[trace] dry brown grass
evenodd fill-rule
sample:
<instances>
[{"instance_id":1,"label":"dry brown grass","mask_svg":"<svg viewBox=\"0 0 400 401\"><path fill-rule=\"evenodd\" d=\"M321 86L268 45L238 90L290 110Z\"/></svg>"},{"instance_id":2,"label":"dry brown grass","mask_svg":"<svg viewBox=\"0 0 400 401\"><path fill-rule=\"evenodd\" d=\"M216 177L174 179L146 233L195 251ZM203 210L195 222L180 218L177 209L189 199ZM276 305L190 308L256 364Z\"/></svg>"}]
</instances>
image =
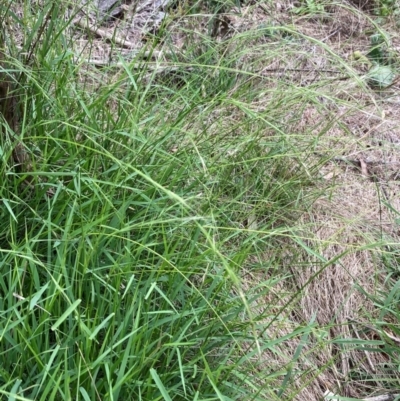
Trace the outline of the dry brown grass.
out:
<instances>
[{"instance_id":1,"label":"dry brown grass","mask_svg":"<svg viewBox=\"0 0 400 401\"><path fill-rule=\"evenodd\" d=\"M395 216L383 206L383 201L390 203L398 211L400 206L398 177L400 132L398 87L381 94L367 91L356 83L339 81L331 86L329 96L338 100L324 108L309 104L302 110L297 129L311 135L333 117L335 121L319 142L318 150L332 157L365 160L371 164L367 177L354 165L336 161L328 161L321 169L321 175L334 182L333 189L318 201L302 220L310 229L305 242L327 260L331 260L344 252L349 251L342 258L321 271L321 263L310 255L305 263L289 262L295 285L300 289L307 285L287 320L301 324L306 324L315 318L320 327L326 327L328 335L322 342L312 335L297 364L299 371L308 373L300 375L295 381L298 391L297 400L321 400L326 389L343 396L359 398L384 390L384 384L379 380L387 374L384 367L389 358L385 353L374 353L341 347L331 341L337 338L359 338L364 340L376 338L376 332L363 330L362 322L367 325L371 317L378 312L377 307L356 288L361 287L368 293L375 294L382 289L382 267L373 251L358 249L378 240L382 235L395 241L399 240L397 227L393 224ZM343 7L337 7L325 21L297 17L293 22L299 31L324 43L338 55L351 65L351 54L356 50L365 50L368 46L368 39L364 32L370 28L369 16ZM329 67L321 46L306 48L308 69L312 63L316 70ZM298 339L285 342L280 348L283 358L275 362L278 367L290 362L299 343ZM280 20L287 20L287 5L274 15ZM392 34L394 46L398 44L399 34L389 26L385 27ZM373 379L369 382L355 376L356 370ZM283 295L294 285L290 279L287 288L283 285L281 290ZM273 332L276 337L289 333L290 329ZM271 360L273 354L267 353L262 357L267 361ZM282 61L288 62L283 54ZM315 275L311 282L306 282Z\"/></svg>"}]
</instances>

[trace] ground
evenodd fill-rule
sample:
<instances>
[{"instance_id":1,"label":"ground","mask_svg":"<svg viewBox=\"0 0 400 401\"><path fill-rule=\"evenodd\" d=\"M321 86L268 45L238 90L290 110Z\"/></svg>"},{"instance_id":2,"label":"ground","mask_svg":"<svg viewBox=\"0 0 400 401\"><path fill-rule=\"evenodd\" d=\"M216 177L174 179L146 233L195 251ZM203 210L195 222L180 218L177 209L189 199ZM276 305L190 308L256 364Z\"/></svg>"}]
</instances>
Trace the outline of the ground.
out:
<instances>
[{"instance_id":1,"label":"ground","mask_svg":"<svg viewBox=\"0 0 400 401\"><path fill-rule=\"evenodd\" d=\"M321 400L327 390L344 397L360 398L364 394L385 393L384 375L397 377L398 373L384 371L391 356L387 353L347 346L345 339L357 338L360 342L377 340L386 335L395 342L399 342L390 327L396 323L391 316L380 314L379 303L386 288L387 268L377 253L380 242L396 248L399 240L400 182L400 83L397 79L385 89L369 87L366 78L369 67L355 57L356 51L366 55L371 47L371 35L377 32L386 32L390 40L387 46L394 58L400 57L400 36L394 19L389 17L377 24L371 12L352 7L344 0L314 12L295 13L298 2L283 0L279 2L256 2L227 9L216 35L210 39L209 15L204 7L195 15L188 15L185 4L163 9L158 2L139 2L134 14L133 2L126 2L114 18L100 18L93 7L69 16L74 21L70 33L74 38L73 53L77 63L85 65L92 75L93 86L117 81L124 64L136 60L138 69L143 58L150 61L147 65L149 77L155 74L171 80L176 72L192 68L193 42L198 44L196 51L201 52L204 40L218 43L219 57L231 57L237 39L250 32L256 32L237 61L236 70L249 72L249 78L258 87L263 86L263 95L249 102L253 115L272 107L282 107L279 121L272 121L307 155L299 162L305 169L317 167L319 180L313 184L320 189L320 196L297 221L299 243L305 252L292 255L288 249L282 257L283 265L292 275L283 281L264 300L276 304L276 315L290 313L291 327L272 317L266 336L281 338L299 325L317 322L319 329L312 335L281 342L278 354L264 348L261 362L279 367L295 362L293 375L299 370L303 374L296 378L296 399L300 401ZM301 102L280 105L277 93L280 86L287 92L294 88L303 94ZM268 279L270 272L243 272L243 285L248 288ZM253 256L263 264L270 256L267 249L263 254ZM261 64L259 55L266 47L270 53ZM214 112L208 119L220 123L218 113ZM370 321L379 319L381 325L372 327ZM257 222L247 223L257 231ZM229 116L232 121L241 117L237 114ZM304 101L309 90L310 102ZM171 152L183 145L178 142ZM288 303L295 306L281 310ZM187 35L193 36L188 45ZM169 24L163 26L163 17ZM116 69L103 71L103 67Z\"/></svg>"}]
</instances>

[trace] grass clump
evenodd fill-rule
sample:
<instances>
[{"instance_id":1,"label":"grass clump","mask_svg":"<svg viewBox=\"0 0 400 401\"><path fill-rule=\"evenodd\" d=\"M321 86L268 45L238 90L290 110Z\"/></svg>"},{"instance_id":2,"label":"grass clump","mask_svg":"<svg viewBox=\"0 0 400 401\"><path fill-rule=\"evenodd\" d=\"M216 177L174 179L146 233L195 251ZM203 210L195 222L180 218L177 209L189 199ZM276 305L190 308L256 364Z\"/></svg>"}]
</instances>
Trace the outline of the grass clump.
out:
<instances>
[{"instance_id":1,"label":"grass clump","mask_svg":"<svg viewBox=\"0 0 400 401\"><path fill-rule=\"evenodd\" d=\"M162 40L156 35L145 50L152 52L161 44L171 59L167 61L136 56L132 61L121 58L117 64L97 69L88 59L96 47L94 39L86 39L84 48L77 48L72 15L65 19L63 2L49 1L35 10L24 3L23 17L3 3L2 15L24 31L24 37L7 36L7 62L2 69L16 80L12 90L18 105L16 129L3 117L1 143L2 165L0 239L0 353L4 361L0 371L0 392L5 399L48 400L235 400L296 399L317 376L336 367L344 337L335 320L310 315L302 303L316 280L337 263L341 255L321 256L327 248L339 245L336 234L325 241L311 236L313 206L319 197L328 198L335 183L322 179L322 169L330 130L346 126L337 116L337 107L348 106L337 87L344 82L368 91L347 64L324 43L283 25L276 27L278 34L266 34L266 29L247 30L222 41L201 32L171 23ZM323 72L336 68L340 78L313 77L313 52L324 52ZM22 166L13 157L15 147L22 145L30 161ZM174 37L186 33L187 39L179 52L173 46ZM331 346L336 354L320 361L314 355ZM393 260L387 251L385 261Z\"/></svg>"},{"instance_id":2,"label":"grass clump","mask_svg":"<svg viewBox=\"0 0 400 401\"><path fill-rule=\"evenodd\" d=\"M248 97L256 97L253 86L235 65L235 60L215 59L218 51L210 41L207 52L191 62L193 68L182 68L171 81L168 75L148 74L147 64L129 64L117 71L96 71L76 62L67 42L66 26L55 23L55 2L43 11L42 25L33 27L32 40L25 42L34 62L26 66L22 57L10 57L9 65L22 77L16 91L21 109L19 131L14 133L4 120L1 208L1 354L4 360L1 370L1 392L3 396L45 400L74 399L200 400L248 398L254 391L249 382L249 365L243 369L240 362L247 359L244 349L257 342L258 321L263 317L254 315L240 282L244 263L251 267L250 257L261 241L273 244L275 236L286 231L286 225L307 189L306 169L293 159L294 145L272 121L280 115L256 114L249 106ZM32 162L28 169L15 168L11 155L17 140L22 140ZM255 391L254 400L263 397ZM266 285L259 296L270 289ZM219 62L218 70L211 62Z\"/></svg>"}]
</instances>

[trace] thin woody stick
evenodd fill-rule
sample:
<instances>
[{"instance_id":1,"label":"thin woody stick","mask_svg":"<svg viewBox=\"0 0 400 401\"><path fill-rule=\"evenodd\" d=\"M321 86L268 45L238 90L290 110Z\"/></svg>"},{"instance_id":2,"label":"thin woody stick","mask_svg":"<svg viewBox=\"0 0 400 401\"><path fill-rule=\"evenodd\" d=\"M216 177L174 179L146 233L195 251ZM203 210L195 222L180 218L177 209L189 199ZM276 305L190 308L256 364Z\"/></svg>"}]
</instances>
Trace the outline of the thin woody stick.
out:
<instances>
[{"instance_id":1,"label":"thin woody stick","mask_svg":"<svg viewBox=\"0 0 400 401\"><path fill-rule=\"evenodd\" d=\"M103 29L99 28L97 28L93 25L87 22L82 18L80 18L76 20L75 19L74 23L84 29L87 29L99 36L115 43L129 49L137 47L134 43L126 40L120 37L110 33Z\"/></svg>"}]
</instances>

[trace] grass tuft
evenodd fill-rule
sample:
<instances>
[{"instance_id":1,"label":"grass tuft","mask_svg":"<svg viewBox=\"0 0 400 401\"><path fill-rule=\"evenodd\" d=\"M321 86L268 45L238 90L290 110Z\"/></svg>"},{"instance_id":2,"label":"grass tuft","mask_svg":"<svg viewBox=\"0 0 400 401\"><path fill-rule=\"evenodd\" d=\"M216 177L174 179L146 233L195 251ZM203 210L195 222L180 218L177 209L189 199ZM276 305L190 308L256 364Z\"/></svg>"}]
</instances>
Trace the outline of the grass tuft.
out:
<instances>
[{"instance_id":1,"label":"grass tuft","mask_svg":"<svg viewBox=\"0 0 400 401\"><path fill-rule=\"evenodd\" d=\"M339 118L337 110L353 104L343 95L347 86L372 98L371 90L348 63L321 40L289 26L246 30L221 41L187 27L172 24L163 37L149 41L147 50L152 51L162 42L165 50L172 47L175 34L186 35L185 52L173 51L169 62L139 58L98 69L81 57L95 50L95 42L89 38L80 54L75 45L73 17L63 19L68 5L48 0L41 7L21 1L19 13L3 1L0 18L14 23L24 33L23 38L6 31L7 60L1 73L14 78L13 93L17 103L15 128L4 117L1 122L0 283L0 394L7 400L234 400L297 399L315 378L335 369L344 354L371 351L391 356L391 370L398 362L397 325L397 246L383 252L389 241L363 243L329 256L330 248L341 244L337 234L320 239L312 216L321 199L329 199L337 184L322 177L331 143L352 147L342 138L328 137L333 129L348 134L343 119L355 110L350 107ZM310 317L304 304L308 291L333 268L340 266L343 256L366 250L394 269L379 293L355 285L348 297L358 291L381 311L366 309L379 339L360 340L343 336L335 319L340 314L341 303L335 304L335 316L326 319L316 310ZM349 371L343 373L346 380L353 375L355 381L378 381L363 370L359 357ZM324 54L323 72L335 69L338 79L314 71L312 52ZM30 162L17 165L13 153L21 145ZM384 337L383 320L390 319L393 336ZM334 348L330 357L318 361L314 354ZM399 373L393 372L388 380L394 387ZM381 284L382 274L374 278Z\"/></svg>"}]
</instances>

